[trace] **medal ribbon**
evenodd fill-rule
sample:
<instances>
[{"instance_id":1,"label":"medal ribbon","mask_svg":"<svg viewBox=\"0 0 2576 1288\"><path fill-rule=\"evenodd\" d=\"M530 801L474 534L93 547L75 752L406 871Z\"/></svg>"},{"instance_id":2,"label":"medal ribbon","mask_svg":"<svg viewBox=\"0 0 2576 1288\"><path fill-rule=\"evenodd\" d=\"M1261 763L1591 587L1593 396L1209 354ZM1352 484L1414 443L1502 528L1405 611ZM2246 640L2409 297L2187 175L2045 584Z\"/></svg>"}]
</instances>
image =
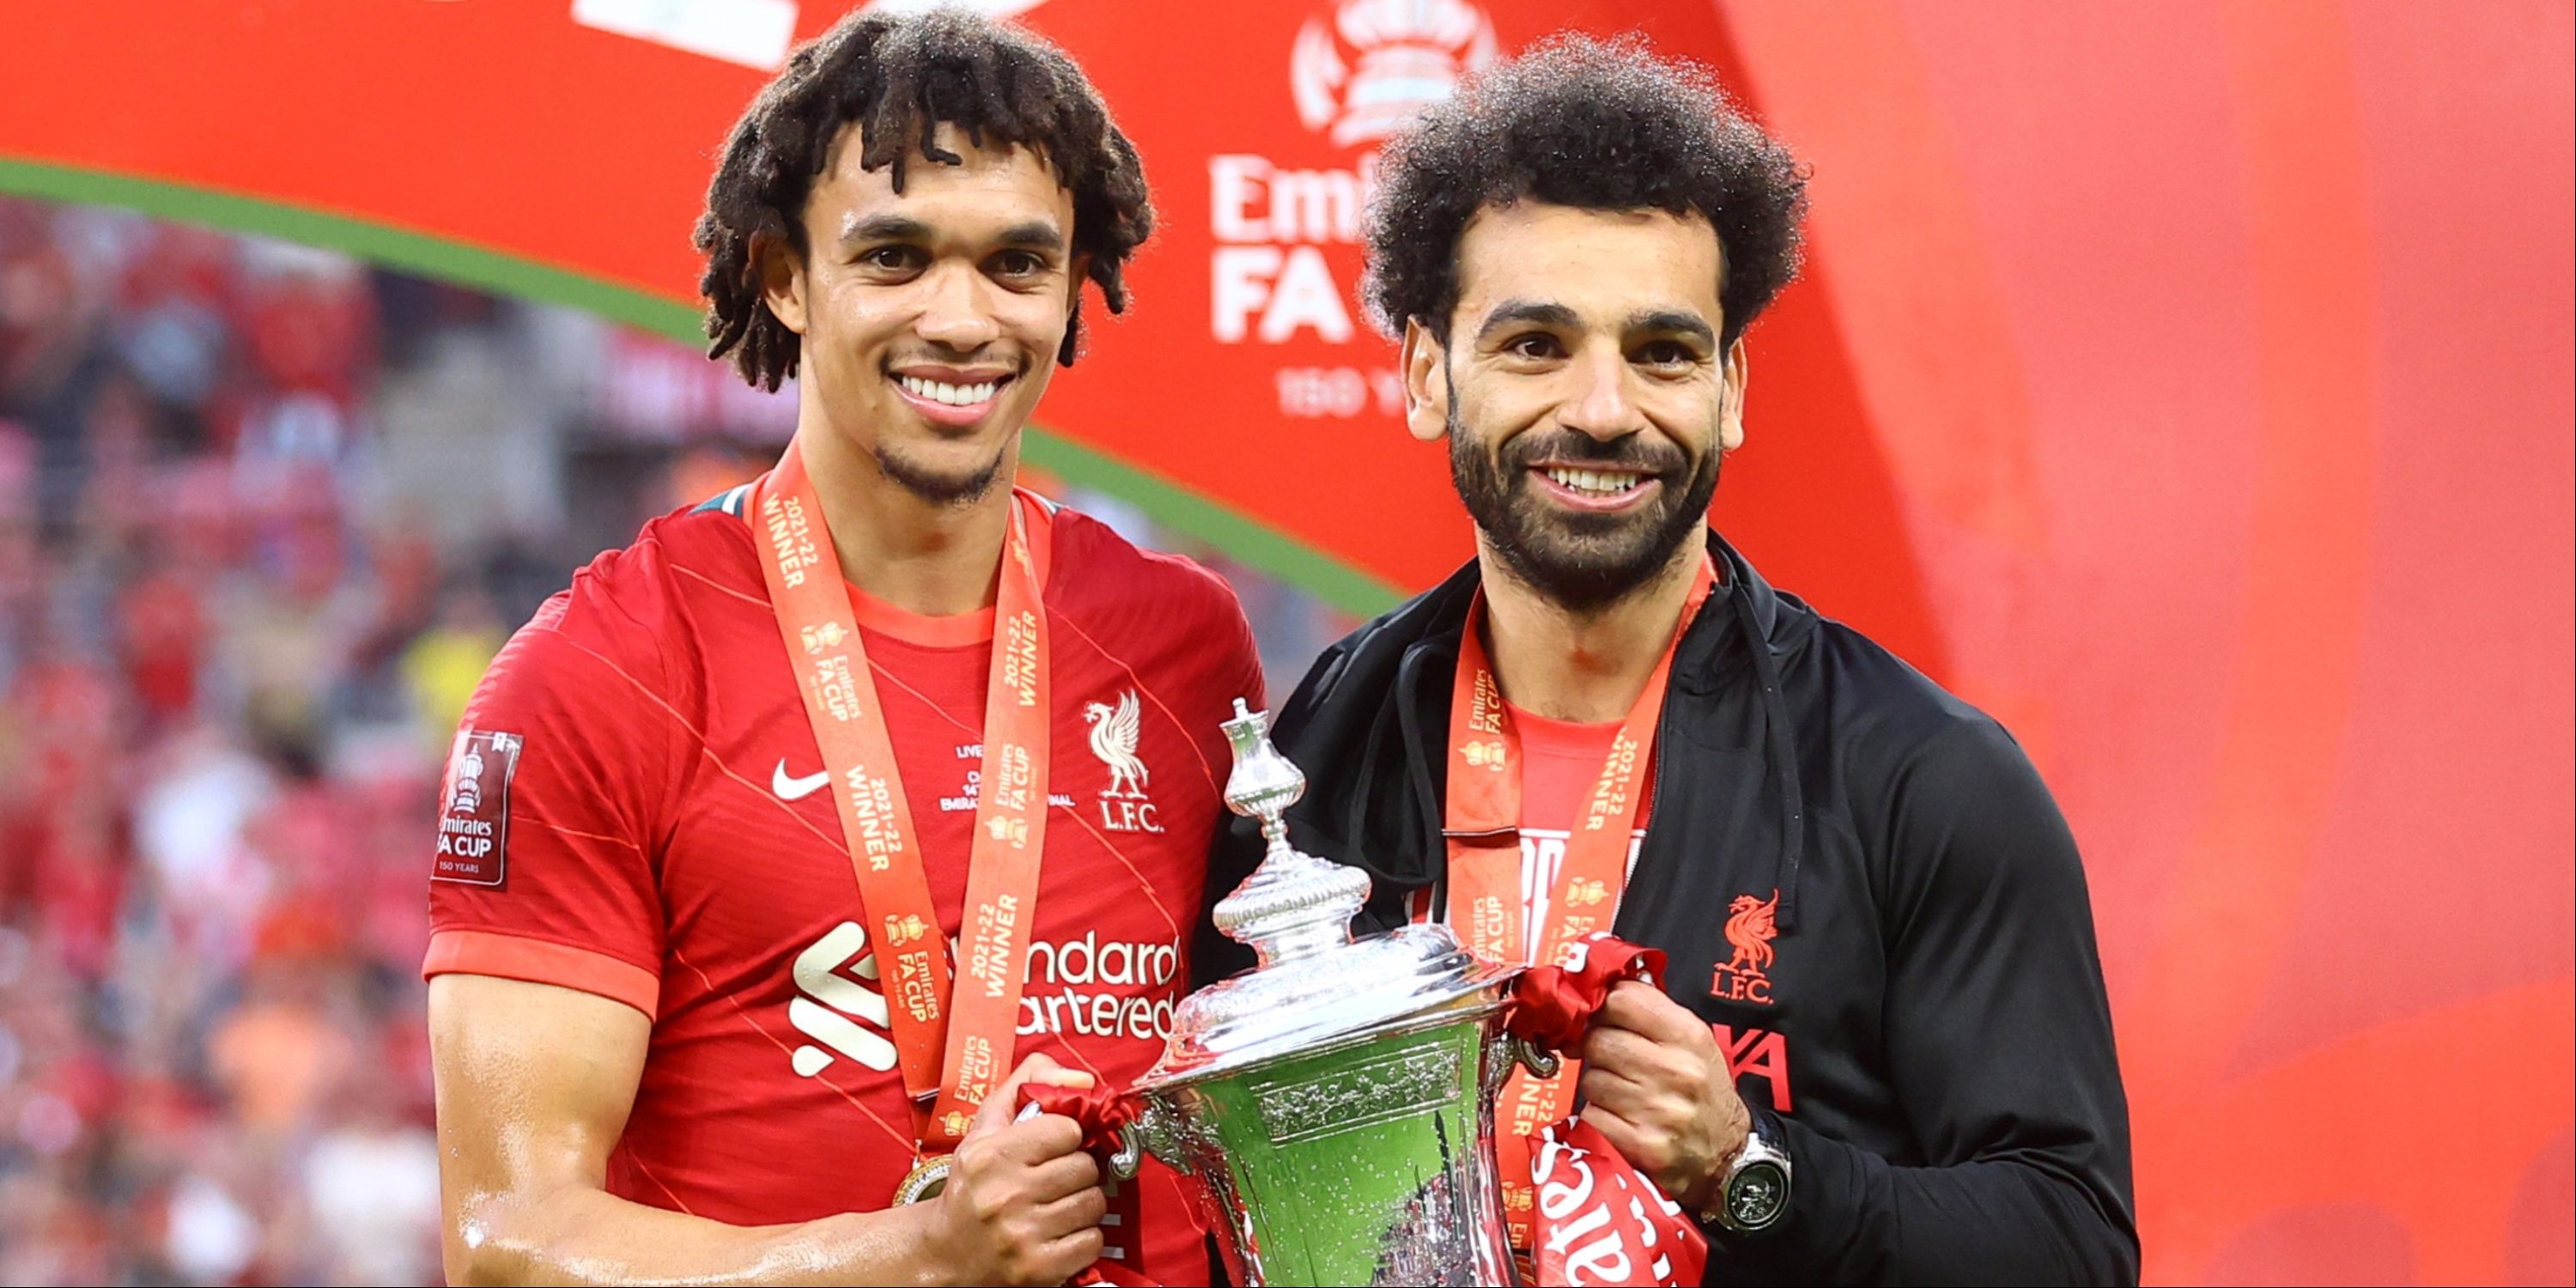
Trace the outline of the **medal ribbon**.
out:
<instances>
[{"instance_id":1,"label":"medal ribbon","mask_svg":"<svg viewBox=\"0 0 2576 1288\"><path fill-rule=\"evenodd\" d=\"M1521 843L1521 748L1482 639L1486 612L1481 589L1470 607L1460 647L1452 698L1444 827L1448 860L1448 921L1471 951L1490 960L1525 964L1555 962L1568 942L1610 928L1627 875L1628 857L1675 649L1715 582L1714 562L1704 556L1664 654L1623 722L1568 840L1562 866L1547 894L1548 917L1536 945L1523 944L1524 898ZM1514 1247L1531 1247L1535 1194L1530 1182L1530 1154L1535 1133L1567 1116L1575 1093L1579 1063L1568 1056L1552 1078L1536 1079L1516 1071L1497 1104L1499 1171L1504 1183L1505 1215Z\"/></svg>"},{"instance_id":2,"label":"medal ribbon","mask_svg":"<svg viewBox=\"0 0 2576 1288\"><path fill-rule=\"evenodd\" d=\"M982 1102L1006 1075L1012 1057L1045 831L1051 745L1047 621L1029 536L1031 499L1014 496L999 576L979 789L961 936L964 985L955 987L909 807L841 568L797 444L792 440L777 467L755 487L751 509L762 571L831 787L877 957L905 1088L915 1101L935 1100L919 1133L926 1149L952 1150Z\"/></svg>"}]
</instances>

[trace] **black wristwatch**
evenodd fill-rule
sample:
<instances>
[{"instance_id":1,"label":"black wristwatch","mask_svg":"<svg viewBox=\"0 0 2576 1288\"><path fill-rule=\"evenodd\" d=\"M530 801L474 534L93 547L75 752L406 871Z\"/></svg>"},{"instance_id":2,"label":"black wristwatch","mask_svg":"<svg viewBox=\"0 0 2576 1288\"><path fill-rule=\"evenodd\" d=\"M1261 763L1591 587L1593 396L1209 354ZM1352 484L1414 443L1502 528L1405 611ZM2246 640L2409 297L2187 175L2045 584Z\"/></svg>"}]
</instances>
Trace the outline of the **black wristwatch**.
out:
<instances>
[{"instance_id":1,"label":"black wristwatch","mask_svg":"<svg viewBox=\"0 0 2576 1288\"><path fill-rule=\"evenodd\" d=\"M1710 1206L1699 1213L1701 1221L1732 1237L1754 1237L1772 1229L1784 1220L1790 1208L1792 1166L1783 1133L1773 1115L1755 1110L1745 1142L1723 1176Z\"/></svg>"}]
</instances>

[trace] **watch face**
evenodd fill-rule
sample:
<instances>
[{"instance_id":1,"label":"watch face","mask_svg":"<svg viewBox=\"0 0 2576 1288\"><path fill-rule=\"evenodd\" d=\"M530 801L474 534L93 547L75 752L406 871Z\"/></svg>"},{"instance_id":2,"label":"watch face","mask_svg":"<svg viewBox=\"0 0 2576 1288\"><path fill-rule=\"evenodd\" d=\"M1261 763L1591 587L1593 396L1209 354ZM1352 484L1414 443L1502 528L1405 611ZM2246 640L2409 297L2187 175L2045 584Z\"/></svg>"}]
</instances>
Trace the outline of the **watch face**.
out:
<instances>
[{"instance_id":1,"label":"watch face","mask_svg":"<svg viewBox=\"0 0 2576 1288\"><path fill-rule=\"evenodd\" d=\"M1785 1208L1788 1196L1787 1178L1783 1169L1771 1162L1756 1162L1745 1167L1730 1180L1725 1193L1726 1213L1734 1226L1749 1231L1766 1228L1778 1219Z\"/></svg>"}]
</instances>

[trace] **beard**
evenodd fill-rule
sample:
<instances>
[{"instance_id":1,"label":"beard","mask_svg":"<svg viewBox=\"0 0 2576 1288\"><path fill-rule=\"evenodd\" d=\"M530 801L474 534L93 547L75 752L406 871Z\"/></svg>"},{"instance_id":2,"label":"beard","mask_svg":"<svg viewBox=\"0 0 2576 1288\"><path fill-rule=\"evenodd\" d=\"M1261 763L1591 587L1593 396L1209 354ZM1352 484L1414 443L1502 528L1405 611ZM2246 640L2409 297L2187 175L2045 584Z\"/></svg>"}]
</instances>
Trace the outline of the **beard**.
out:
<instances>
[{"instance_id":1,"label":"beard","mask_svg":"<svg viewBox=\"0 0 2576 1288\"><path fill-rule=\"evenodd\" d=\"M978 466L957 467L933 436L907 435L892 444L881 434L869 448L881 474L921 501L937 507L966 507L983 499L1001 478L1017 431L995 446L991 457ZM1026 415L1027 405L1007 405L1019 395L1029 367L1007 346L965 350L933 345L893 354L880 367L887 380L903 363L915 361L982 367L999 363L1010 372L996 397L998 406L988 416ZM892 418L909 414L897 406L885 412ZM929 447L928 453L911 450L921 446Z\"/></svg>"},{"instance_id":2,"label":"beard","mask_svg":"<svg viewBox=\"0 0 2576 1288\"><path fill-rule=\"evenodd\" d=\"M874 449L875 459L882 474L921 500L938 506L965 506L982 499L999 479L1004 453L998 449L993 458L982 467L962 474L937 471L889 450L881 444Z\"/></svg>"},{"instance_id":3,"label":"beard","mask_svg":"<svg viewBox=\"0 0 2576 1288\"><path fill-rule=\"evenodd\" d=\"M1721 454L1712 450L1694 462L1680 448L1636 434L1608 442L1571 430L1530 431L1510 438L1491 451L1467 431L1459 416L1453 383L1448 418L1452 481L1485 539L1514 576L1551 601L1576 614L1600 610L1635 592L1671 563L1681 545L1703 529L1721 470ZM1612 467L1640 471L1660 481L1656 500L1634 512L1617 514L1570 513L1536 493L1528 463L1544 459L1581 467Z\"/></svg>"}]
</instances>

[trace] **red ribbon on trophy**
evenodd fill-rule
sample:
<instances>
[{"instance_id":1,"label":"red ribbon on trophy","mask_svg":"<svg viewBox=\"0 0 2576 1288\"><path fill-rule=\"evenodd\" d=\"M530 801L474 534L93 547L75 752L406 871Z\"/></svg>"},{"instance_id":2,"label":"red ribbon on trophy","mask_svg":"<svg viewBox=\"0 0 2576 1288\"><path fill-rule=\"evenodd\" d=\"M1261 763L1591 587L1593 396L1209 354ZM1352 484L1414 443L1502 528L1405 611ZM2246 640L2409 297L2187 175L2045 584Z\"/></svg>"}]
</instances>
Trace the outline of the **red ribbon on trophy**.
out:
<instances>
[{"instance_id":1,"label":"red ribbon on trophy","mask_svg":"<svg viewBox=\"0 0 2576 1288\"><path fill-rule=\"evenodd\" d=\"M1124 1148L1123 1129L1140 1115L1144 1103L1134 1091L1097 1086L1077 1088L1048 1085L1022 1084L1021 1105L1073 1119L1082 1131L1081 1147L1100 1162L1104 1178L1109 1177L1109 1157ZM1107 1260L1099 1260L1067 1282L1073 1288L1156 1288L1153 1282L1137 1272Z\"/></svg>"},{"instance_id":2,"label":"red ribbon on trophy","mask_svg":"<svg viewBox=\"0 0 2576 1288\"><path fill-rule=\"evenodd\" d=\"M1073 1119L1082 1130L1082 1148L1104 1161L1123 1148L1122 1130L1142 1113L1142 1099L1133 1091L1108 1089L1100 1086L1077 1088L1049 1085L1023 1084L1022 1104L1035 1104L1042 1113L1061 1115Z\"/></svg>"},{"instance_id":3,"label":"red ribbon on trophy","mask_svg":"<svg viewBox=\"0 0 2576 1288\"><path fill-rule=\"evenodd\" d=\"M1595 932L1566 943L1560 955L1563 965L1536 965L1522 972L1513 982L1504 1021L1505 1031L1555 1053L1578 1051L1616 983L1632 980L1651 983L1664 971L1665 955L1661 950L1636 946L1606 932Z\"/></svg>"},{"instance_id":4,"label":"red ribbon on trophy","mask_svg":"<svg viewBox=\"0 0 2576 1288\"><path fill-rule=\"evenodd\" d=\"M1551 1288L1672 1288L1700 1282L1707 1257L1707 1240L1681 1208L1579 1118L1565 1118L1541 1130L1530 1156L1536 1204L1531 1262L1535 1283ZM1563 964L1530 968L1514 981L1504 1018L1506 1032L1553 1051L1576 1051L1616 983L1633 979L1651 983L1665 966L1663 951L1635 946L1603 931L1566 944ZM1023 1103L1071 1118L1081 1127L1083 1147L1104 1161L1122 1148L1122 1130L1142 1112L1142 1101L1132 1090L1024 1085ZM1123 1268L1100 1262L1073 1283L1131 1285L1144 1282Z\"/></svg>"},{"instance_id":5,"label":"red ribbon on trophy","mask_svg":"<svg viewBox=\"0 0 2576 1288\"><path fill-rule=\"evenodd\" d=\"M1542 1129L1529 1159L1536 1198L1530 1260L1536 1284L1571 1288L1671 1288L1700 1282L1707 1258L1707 1239L1683 1210L1579 1117L1568 1117ZM1515 980L1503 1024L1512 1035L1557 1052L1576 1052L1616 983L1631 979L1651 983L1665 966L1665 953L1597 932L1565 944L1563 964L1529 968Z\"/></svg>"}]
</instances>

